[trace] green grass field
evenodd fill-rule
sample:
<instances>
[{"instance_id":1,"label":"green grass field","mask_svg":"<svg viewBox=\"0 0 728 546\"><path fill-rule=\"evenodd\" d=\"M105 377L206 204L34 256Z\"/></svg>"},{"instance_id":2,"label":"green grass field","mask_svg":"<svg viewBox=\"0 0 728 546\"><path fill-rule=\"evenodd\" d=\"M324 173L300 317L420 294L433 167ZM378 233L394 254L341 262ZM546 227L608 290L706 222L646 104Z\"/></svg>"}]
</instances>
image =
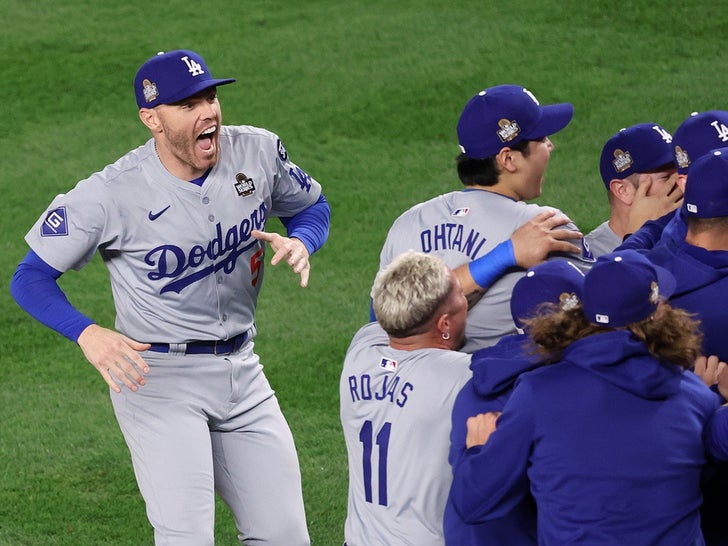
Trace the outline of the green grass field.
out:
<instances>
[{"instance_id":1,"label":"green grass field","mask_svg":"<svg viewBox=\"0 0 728 546\"><path fill-rule=\"evenodd\" d=\"M290 270L269 268L259 307L257 349L293 430L301 461L310 533L315 546L341 545L347 488L346 455L338 417L338 373L351 336L368 318L369 287L377 268L379 250L392 219L415 202L460 187L454 172L455 124L465 102L479 89L502 83L523 83L544 103L568 101L576 106L572 124L557 136L541 202L561 207L586 233L604 219L609 211L597 168L602 143L621 127L651 120L673 130L692 111L727 107L723 71L728 65L726 20L728 5L705 0L678 3L650 0L625 2L536 0L507 4L483 0L415 0L353 2L329 0L225 0L202 3L180 1L0 0L2 67L0 82L5 129L0 136L2 251L0 305L0 545L150 545L153 541L123 439L113 416L106 386L75 345L33 321L12 302L6 286L27 249L22 237L53 197L149 138L137 117L131 84L138 64L161 49L190 48L202 53L216 77L236 77L238 83L220 89L224 123L264 126L282 136L292 158L322 183L333 212L330 242L314 258L310 287L302 291ZM105 326L113 326L114 316L107 274L99 258L82 271L65 274L61 282L73 304ZM219 502L217 544L236 545L236 531L226 507Z\"/></svg>"}]
</instances>

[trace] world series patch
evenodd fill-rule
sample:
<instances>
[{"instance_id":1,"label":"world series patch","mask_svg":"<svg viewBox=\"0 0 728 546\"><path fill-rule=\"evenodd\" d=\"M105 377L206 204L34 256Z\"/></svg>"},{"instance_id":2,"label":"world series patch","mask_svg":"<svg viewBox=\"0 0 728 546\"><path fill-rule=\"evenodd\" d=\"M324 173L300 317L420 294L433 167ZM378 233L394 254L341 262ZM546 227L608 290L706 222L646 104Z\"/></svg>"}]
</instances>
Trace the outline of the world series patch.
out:
<instances>
[{"instance_id":1,"label":"world series patch","mask_svg":"<svg viewBox=\"0 0 728 546\"><path fill-rule=\"evenodd\" d=\"M253 194L255 190L253 179L249 178L243 173L238 173L236 176L236 182L234 186L239 196L247 196Z\"/></svg>"}]
</instances>

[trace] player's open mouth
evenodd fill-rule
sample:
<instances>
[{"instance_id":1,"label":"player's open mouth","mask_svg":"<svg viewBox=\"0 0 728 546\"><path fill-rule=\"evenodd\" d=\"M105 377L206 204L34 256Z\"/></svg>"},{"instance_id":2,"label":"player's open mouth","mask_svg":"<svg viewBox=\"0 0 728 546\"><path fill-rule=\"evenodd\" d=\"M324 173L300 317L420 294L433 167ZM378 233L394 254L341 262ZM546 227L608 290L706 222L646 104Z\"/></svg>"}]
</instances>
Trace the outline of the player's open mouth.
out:
<instances>
[{"instance_id":1,"label":"player's open mouth","mask_svg":"<svg viewBox=\"0 0 728 546\"><path fill-rule=\"evenodd\" d=\"M200 134L197 139L197 146L202 152L206 153L210 153L214 151L215 147L214 136L218 127L214 126L207 129Z\"/></svg>"}]
</instances>

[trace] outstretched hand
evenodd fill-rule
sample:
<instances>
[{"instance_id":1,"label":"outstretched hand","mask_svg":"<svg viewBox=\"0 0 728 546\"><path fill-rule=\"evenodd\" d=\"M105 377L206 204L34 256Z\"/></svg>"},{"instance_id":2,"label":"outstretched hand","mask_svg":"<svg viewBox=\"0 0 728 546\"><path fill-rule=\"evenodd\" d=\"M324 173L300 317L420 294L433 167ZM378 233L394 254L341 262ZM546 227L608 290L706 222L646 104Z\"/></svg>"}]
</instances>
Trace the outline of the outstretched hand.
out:
<instances>
[{"instance_id":1,"label":"outstretched hand","mask_svg":"<svg viewBox=\"0 0 728 546\"><path fill-rule=\"evenodd\" d=\"M556 229L569 223L570 219L563 214L559 214L554 210L548 210L539 214L518 228L511 236L516 263L526 269L539 264L547 259L550 253L568 253L581 254L581 248L569 242L584 237L580 232L569 229Z\"/></svg>"},{"instance_id":2,"label":"outstretched hand","mask_svg":"<svg viewBox=\"0 0 728 546\"><path fill-rule=\"evenodd\" d=\"M270 263L274 266L285 260L295 273L300 275L301 279L300 283L301 287L306 287L308 283L310 271L309 253L303 242L296 238L292 238L284 237L276 233L266 232L258 230L253 230L251 234L254 238L269 243L274 252Z\"/></svg>"},{"instance_id":3,"label":"outstretched hand","mask_svg":"<svg viewBox=\"0 0 728 546\"><path fill-rule=\"evenodd\" d=\"M150 344L137 342L118 332L93 324L83 330L77 341L87 359L97 370L111 388L117 393L121 392L120 382L127 386L130 390L135 391L146 382L143 374L147 374L150 370L148 365L137 352L149 350Z\"/></svg>"}]
</instances>

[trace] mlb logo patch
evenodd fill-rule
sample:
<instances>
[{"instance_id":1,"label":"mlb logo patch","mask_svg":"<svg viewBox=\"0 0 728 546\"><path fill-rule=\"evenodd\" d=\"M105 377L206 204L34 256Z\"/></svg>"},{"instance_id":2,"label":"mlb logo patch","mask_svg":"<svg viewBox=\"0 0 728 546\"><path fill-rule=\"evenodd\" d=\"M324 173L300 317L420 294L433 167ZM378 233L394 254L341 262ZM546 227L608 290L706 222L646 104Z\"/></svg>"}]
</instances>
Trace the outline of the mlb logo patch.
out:
<instances>
[{"instance_id":1,"label":"mlb logo patch","mask_svg":"<svg viewBox=\"0 0 728 546\"><path fill-rule=\"evenodd\" d=\"M467 207L465 208L461 208L456 210L451 213L451 216L457 217L461 217L465 216L470 213L468 212L471 210Z\"/></svg>"},{"instance_id":2,"label":"mlb logo patch","mask_svg":"<svg viewBox=\"0 0 728 546\"><path fill-rule=\"evenodd\" d=\"M380 367L387 371L396 371L397 365L397 361L386 358L382 358L380 362Z\"/></svg>"},{"instance_id":3,"label":"mlb logo patch","mask_svg":"<svg viewBox=\"0 0 728 546\"><path fill-rule=\"evenodd\" d=\"M68 236L68 228L66 216L66 207L60 207L49 212L46 217L41 227L41 236L43 237Z\"/></svg>"},{"instance_id":4,"label":"mlb logo patch","mask_svg":"<svg viewBox=\"0 0 728 546\"><path fill-rule=\"evenodd\" d=\"M597 313L595 318L597 323L604 324L609 324L610 319L608 315L598 314Z\"/></svg>"}]
</instances>

